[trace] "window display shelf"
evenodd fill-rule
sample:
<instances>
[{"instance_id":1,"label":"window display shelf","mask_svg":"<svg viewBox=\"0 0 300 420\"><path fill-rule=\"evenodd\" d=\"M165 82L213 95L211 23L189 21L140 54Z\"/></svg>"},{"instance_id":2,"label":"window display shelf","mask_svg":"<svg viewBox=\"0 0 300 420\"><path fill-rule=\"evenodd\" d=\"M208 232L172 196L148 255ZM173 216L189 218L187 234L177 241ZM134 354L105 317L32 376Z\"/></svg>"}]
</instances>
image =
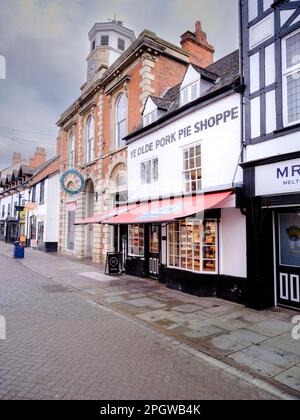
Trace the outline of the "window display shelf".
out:
<instances>
[{"instance_id":1,"label":"window display shelf","mask_svg":"<svg viewBox=\"0 0 300 420\"><path fill-rule=\"evenodd\" d=\"M200 273L216 273L217 269L217 220L204 221L203 224L199 219L192 222L187 222L173 223L169 225L169 233L168 237L170 241L168 246L169 252L169 258L168 265L171 267L179 268ZM178 258L175 265L174 254L176 254Z\"/></svg>"}]
</instances>

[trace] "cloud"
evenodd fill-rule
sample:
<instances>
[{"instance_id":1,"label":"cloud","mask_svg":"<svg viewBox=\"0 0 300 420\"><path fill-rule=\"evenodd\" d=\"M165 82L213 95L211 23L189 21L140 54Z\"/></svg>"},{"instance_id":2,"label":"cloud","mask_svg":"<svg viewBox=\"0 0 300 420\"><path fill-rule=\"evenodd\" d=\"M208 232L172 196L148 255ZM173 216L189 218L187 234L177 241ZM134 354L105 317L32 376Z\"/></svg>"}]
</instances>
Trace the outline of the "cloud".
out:
<instances>
[{"instance_id":1,"label":"cloud","mask_svg":"<svg viewBox=\"0 0 300 420\"><path fill-rule=\"evenodd\" d=\"M96 21L101 22L113 17L117 12L117 18L124 21L124 24L134 30L137 36L144 28L152 30L159 36L178 45L180 40L180 35L187 30L194 30L194 20L201 20L203 28L208 33L208 41L216 47L216 59L234 50L238 45L238 0L228 0L222 2L215 0L155 0L144 2L137 0L0 0L0 55L4 55L7 65L6 80L0 80L0 127L19 128L18 135L29 140L28 142L13 142L1 136L14 133L0 128L0 166L8 163L7 158L17 149L29 156L39 141L52 142L53 146L48 147L49 154L55 153L55 136L57 132L56 122L60 114L80 95L80 88L86 77L86 58L89 52L88 32ZM45 133L52 136L32 135L27 132Z\"/></svg>"}]
</instances>

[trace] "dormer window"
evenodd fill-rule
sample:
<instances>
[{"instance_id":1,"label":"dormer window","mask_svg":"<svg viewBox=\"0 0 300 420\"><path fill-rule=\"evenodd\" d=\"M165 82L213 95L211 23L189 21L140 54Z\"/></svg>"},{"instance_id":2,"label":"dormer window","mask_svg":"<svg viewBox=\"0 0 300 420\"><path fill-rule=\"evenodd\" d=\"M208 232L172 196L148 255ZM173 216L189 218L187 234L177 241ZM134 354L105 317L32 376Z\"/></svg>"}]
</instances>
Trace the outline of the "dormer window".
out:
<instances>
[{"instance_id":1,"label":"dormer window","mask_svg":"<svg viewBox=\"0 0 300 420\"><path fill-rule=\"evenodd\" d=\"M218 75L206 69L200 67L193 64L190 64L187 69L183 80L180 87L180 106L184 106L186 104L194 101L210 89L213 84L216 83L219 78Z\"/></svg>"},{"instance_id":2,"label":"dormer window","mask_svg":"<svg viewBox=\"0 0 300 420\"><path fill-rule=\"evenodd\" d=\"M181 90L180 97L181 106L182 106L197 99L199 96L200 98L200 78L199 80L194 82L187 86L182 88Z\"/></svg>"},{"instance_id":3,"label":"dormer window","mask_svg":"<svg viewBox=\"0 0 300 420\"><path fill-rule=\"evenodd\" d=\"M149 96L145 104L144 109L142 114L143 116L143 125L144 127L153 123L162 117L165 113L169 111L172 101L168 99L158 97L150 96Z\"/></svg>"},{"instance_id":4,"label":"dormer window","mask_svg":"<svg viewBox=\"0 0 300 420\"><path fill-rule=\"evenodd\" d=\"M143 125L144 127L151 124L157 120L157 110L155 110L143 116Z\"/></svg>"},{"instance_id":5,"label":"dormer window","mask_svg":"<svg viewBox=\"0 0 300 420\"><path fill-rule=\"evenodd\" d=\"M109 44L109 36L107 35L102 35L101 38L101 46L108 46Z\"/></svg>"}]
</instances>

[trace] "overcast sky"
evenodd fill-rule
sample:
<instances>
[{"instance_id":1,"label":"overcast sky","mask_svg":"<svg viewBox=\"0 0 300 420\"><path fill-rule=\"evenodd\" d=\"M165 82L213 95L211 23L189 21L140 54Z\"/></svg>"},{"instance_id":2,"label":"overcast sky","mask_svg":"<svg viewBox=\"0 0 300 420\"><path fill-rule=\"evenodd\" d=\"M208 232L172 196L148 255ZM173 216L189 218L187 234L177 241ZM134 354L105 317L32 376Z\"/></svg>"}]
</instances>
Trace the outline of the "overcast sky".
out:
<instances>
[{"instance_id":1,"label":"overcast sky","mask_svg":"<svg viewBox=\"0 0 300 420\"><path fill-rule=\"evenodd\" d=\"M57 132L56 122L59 116L80 94L80 88L86 77L86 58L89 52L88 32L95 22L103 22L117 13L117 18L124 21L124 25L133 30L137 36L146 28L151 30L161 37L178 45L181 34L187 30L194 30L195 20L201 20L203 29L207 32L209 42L215 46L217 59L238 48L238 0L150 0L146 1L136 0L0 0L0 54L5 57L7 66L6 73L6 80L0 80L0 168L7 166L13 151L19 151L28 158L37 144L48 148L48 158L55 153L55 140Z\"/></svg>"}]
</instances>

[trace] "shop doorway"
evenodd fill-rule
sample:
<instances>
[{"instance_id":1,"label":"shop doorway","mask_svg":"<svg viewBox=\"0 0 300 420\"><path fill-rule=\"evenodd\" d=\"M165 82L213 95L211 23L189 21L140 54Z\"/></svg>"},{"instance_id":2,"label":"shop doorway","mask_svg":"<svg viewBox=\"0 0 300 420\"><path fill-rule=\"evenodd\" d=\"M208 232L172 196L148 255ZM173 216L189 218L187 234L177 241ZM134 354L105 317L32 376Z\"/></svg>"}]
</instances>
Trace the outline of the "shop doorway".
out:
<instances>
[{"instance_id":1,"label":"shop doorway","mask_svg":"<svg viewBox=\"0 0 300 420\"><path fill-rule=\"evenodd\" d=\"M161 235L161 226L159 225L151 224L149 227L149 241L148 264L149 278L159 279L160 273L160 257L161 251L160 253Z\"/></svg>"},{"instance_id":2,"label":"shop doorway","mask_svg":"<svg viewBox=\"0 0 300 420\"><path fill-rule=\"evenodd\" d=\"M44 246L44 222L38 222L37 240L37 243L38 249L42 250Z\"/></svg>"},{"instance_id":3,"label":"shop doorway","mask_svg":"<svg viewBox=\"0 0 300 420\"><path fill-rule=\"evenodd\" d=\"M95 195L93 180L89 179L86 181L85 192L86 204L85 215L88 219L88 217L92 217L94 215ZM90 258L92 258L93 252L93 224L89 224L86 226L85 237L85 257Z\"/></svg>"},{"instance_id":4,"label":"shop doorway","mask_svg":"<svg viewBox=\"0 0 300 420\"><path fill-rule=\"evenodd\" d=\"M113 227L114 231L114 250L115 252L119 252L122 256L122 270L125 270L126 260L128 252L128 242L127 233L128 229L127 225L119 225Z\"/></svg>"},{"instance_id":5,"label":"shop doorway","mask_svg":"<svg viewBox=\"0 0 300 420\"><path fill-rule=\"evenodd\" d=\"M300 208L298 211L290 212L281 212L275 215L276 223L276 245L277 249L276 264L276 287L277 301L278 305L295 309L300 310Z\"/></svg>"},{"instance_id":6,"label":"shop doorway","mask_svg":"<svg viewBox=\"0 0 300 420\"><path fill-rule=\"evenodd\" d=\"M13 243L16 239L17 241L17 234L18 224L17 220L12 217L9 216L6 220L6 232L5 239L6 243Z\"/></svg>"}]
</instances>

